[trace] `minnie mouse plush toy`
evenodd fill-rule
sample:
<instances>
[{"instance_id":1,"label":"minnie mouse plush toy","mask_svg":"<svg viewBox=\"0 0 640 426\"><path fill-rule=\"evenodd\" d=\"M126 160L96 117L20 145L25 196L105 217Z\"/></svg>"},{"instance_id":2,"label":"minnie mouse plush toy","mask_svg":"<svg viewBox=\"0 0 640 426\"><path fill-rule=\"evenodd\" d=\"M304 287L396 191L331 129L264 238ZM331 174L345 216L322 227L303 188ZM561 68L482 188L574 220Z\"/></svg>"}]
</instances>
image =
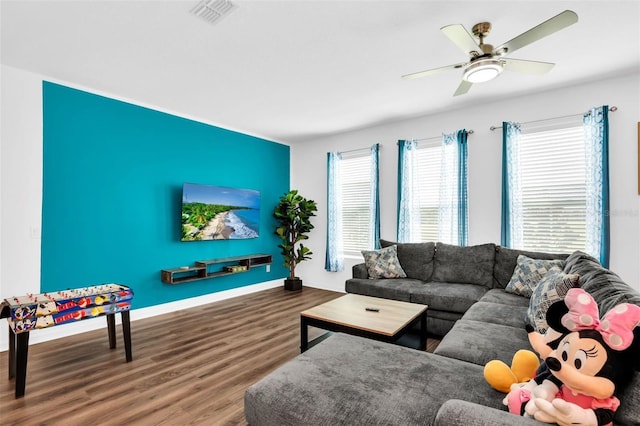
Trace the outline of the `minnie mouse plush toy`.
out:
<instances>
[{"instance_id":1,"label":"minnie mouse plush toy","mask_svg":"<svg viewBox=\"0 0 640 426\"><path fill-rule=\"evenodd\" d=\"M537 420L548 423L556 423L562 426L569 425L601 426L613 424L613 419L620 402L616 395L631 381L640 351L640 306L626 303L615 306L600 321L596 301L585 291L575 287L567 293L564 301L569 311L563 314L559 321L568 331L559 343L556 349L550 352L545 361L552 374L562 383L557 394L551 401L533 396L525 408L526 413Z\"/></svg>"}]
</instances>

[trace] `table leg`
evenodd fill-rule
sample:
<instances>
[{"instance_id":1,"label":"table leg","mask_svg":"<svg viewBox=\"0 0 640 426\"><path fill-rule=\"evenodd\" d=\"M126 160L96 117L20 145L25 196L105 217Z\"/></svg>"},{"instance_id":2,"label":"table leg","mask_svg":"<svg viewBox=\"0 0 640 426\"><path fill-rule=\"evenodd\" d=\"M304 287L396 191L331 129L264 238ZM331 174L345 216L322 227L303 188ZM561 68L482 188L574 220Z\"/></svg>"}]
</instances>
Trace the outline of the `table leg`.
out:
<instances>
[{"instance_id":1,"label":"table leg","mask_svg":"<svg viewBox=\"0 0 640 426\"><path fill-rule=\"evenodd\" d=\"M8 369L8 373L9 379L13 379L15 377L16 367L16 335L13 330L9 324L8 329L9 338Z\"/></svg>"},{"instance_id":2,"label":"table leg","mask_svg":"<svg viewBox=\"0 0 640 426\"><path fill-rule=\"evenodd\" d=\"M115 314L107 314L106 317L108 329L109 344L109 348L112 349L116 348L116 339L115 318Z\"/></svg>"},{"instance_id":3,"label":"table leg","mask_svg":"<svg viewBox=\"0 0 640 426\"><path fill-rule=\"evenodd\" d=\"M26 384L26 377L28 350L29 332L17 333L16 369L15 397L18 398L24 396Z\"/></svg>"},{"instance_id":4,"label":"table leg","mask_svg":"<svg viewBox=\"0 0 640 426\"><path fill-rule=\"evenodd\" d=\"M308 327L306 317L302 316L300 318L300 349L301 353L305 352L308 348Z\"/></svg>"},{"instance_id":5,"label":"table leg","mask_svg":"<svg viewBox=\"0 0 640 426\"><path fill-rule=\"evenodd\" d=\"M425 310L420 316L420 345L419 349L423 351L426 350L427 342L427 311Z\"/></svg>"},{"instance_id":6,"label":"table leg","mask_svg":"<svg viewBox=\"0 0 640 426\"><path fill-rule=\"evenodd\" d=\"M122 321L123 333L125 347L126 361L131 363L132 359L131 334L130 323L130 313L127 309L126 311L121 311L121 317Z\"/></svg>"}]
</instances>

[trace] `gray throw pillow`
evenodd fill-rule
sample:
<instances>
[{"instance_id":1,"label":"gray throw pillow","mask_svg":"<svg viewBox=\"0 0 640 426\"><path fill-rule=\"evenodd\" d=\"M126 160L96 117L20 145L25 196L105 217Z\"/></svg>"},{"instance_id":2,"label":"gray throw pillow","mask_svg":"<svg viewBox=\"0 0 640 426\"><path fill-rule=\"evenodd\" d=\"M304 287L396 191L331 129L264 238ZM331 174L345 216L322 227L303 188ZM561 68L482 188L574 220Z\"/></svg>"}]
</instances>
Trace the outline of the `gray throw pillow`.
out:
<instances>
[{"instance_id":1,"label":"gray throw pillow","mask_svg":"<svg viewBox=\"0 0 640 426\"><path fill-rule=\"evenodd\" d=\"M517 259L517 263L510 281L506 286L505 291L514 294L526 297L531 297L533 291L540 281L551 268L555 266L562 268L565 262L561 260L553 260L533 259L523 255L519 255Z\"/></svg>"},{"instance_id":2,"label":"gray throw pillow","mask_svg":"<svg viewBox=\"0 0 640 426\"><path fill-rule=\"evenodd\" d=\"M526 316L526 321L542 334L546 333L548 326L546 319L546 313L549 307L554 303L564 299L569 289L579 286L579 275L575 274L565 274L560 267L554 265L539 282L532 294Z\"/></svg>"},{"instance_id":3,"label":"gray throw pillow","mask_svg":"<svg viewBox=\"0 0 640 426\"><path fill-rule=\"evenodd\" d=\"M418 243L398 243L380 239L380 243L383 248L393 245L397 245L397 251L398 259L408 278L419 279L426 282L430 281L433 273L435 249L436 245L434 242Z\"/></svg>"},{"instance_id":4,"label":"gray throw pillow","mask_svg":"<svg viewBox=\"0 0 640 426\"><path fill-rule=\"evenodd\" d=\"M380 278L402 278L406 277L405 272L399 262L397 255L397 245L393 245L382 249L371 251L362 251L368 273L369 279Z\"/></svg>"}]
</instances>

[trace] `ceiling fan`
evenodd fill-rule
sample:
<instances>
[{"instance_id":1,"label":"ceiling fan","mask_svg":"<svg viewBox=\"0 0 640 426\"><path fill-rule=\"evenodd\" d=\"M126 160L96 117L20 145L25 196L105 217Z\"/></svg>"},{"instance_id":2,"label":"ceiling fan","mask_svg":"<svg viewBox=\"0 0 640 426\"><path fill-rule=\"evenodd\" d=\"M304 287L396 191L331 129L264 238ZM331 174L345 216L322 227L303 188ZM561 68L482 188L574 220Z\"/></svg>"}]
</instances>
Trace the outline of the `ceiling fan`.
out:
<instances>
[{"instance_id":1,"label":"ceiling fan","mask_svg":"<svg viewBox=\"0 0 640 426\"><path fill-rule=\"evenodd\" d=\"M467 93L473 84L488 81L498 76L504 69L512 71L541 75L549 71L556 64L552 63L508 58L504 56L571 25L579 21L576 13L570 10L566 10L519 35L507 42L495 48L491 45L483 43L491 29L491 24L487 22L482 22L473 26L472 33L478 38L479 42L460 24L453 24L442 27L441 31L459 48L471 58L466 62L460 63L413 73L401 76L405 79L411 79L430 75L453 69L463 69L462 81L453 96L457 96Z\"/></svg>"}]
</instances>

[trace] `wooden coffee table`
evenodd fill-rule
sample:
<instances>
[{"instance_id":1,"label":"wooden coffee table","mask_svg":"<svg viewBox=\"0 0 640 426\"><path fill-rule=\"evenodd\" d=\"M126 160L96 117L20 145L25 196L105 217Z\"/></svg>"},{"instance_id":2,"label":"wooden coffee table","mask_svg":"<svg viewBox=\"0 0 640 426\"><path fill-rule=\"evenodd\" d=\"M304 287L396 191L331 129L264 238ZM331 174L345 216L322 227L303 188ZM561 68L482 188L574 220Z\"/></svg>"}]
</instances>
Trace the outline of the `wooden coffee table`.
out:
<instances>
[{"instance_id":1,"label":"wooden coffee table","mask_svg":"<svg viewBox=\"0 0 640 426\"><path fill-rule=\"evenodd\" d=\"M308 338L308 327L312 326L333 332L342 332L382 341L395 343L416 324L420 324L419 350L426 350L427 334L427 327L426 323L428 306L419 304L353 294L347 294L336 299L314 307L300 313L301 339L301 352L325 339L330 333L320 336L309 343ZM366 308L378 309L378 311L371 311Z\"/></svg>"}]
</instances>

